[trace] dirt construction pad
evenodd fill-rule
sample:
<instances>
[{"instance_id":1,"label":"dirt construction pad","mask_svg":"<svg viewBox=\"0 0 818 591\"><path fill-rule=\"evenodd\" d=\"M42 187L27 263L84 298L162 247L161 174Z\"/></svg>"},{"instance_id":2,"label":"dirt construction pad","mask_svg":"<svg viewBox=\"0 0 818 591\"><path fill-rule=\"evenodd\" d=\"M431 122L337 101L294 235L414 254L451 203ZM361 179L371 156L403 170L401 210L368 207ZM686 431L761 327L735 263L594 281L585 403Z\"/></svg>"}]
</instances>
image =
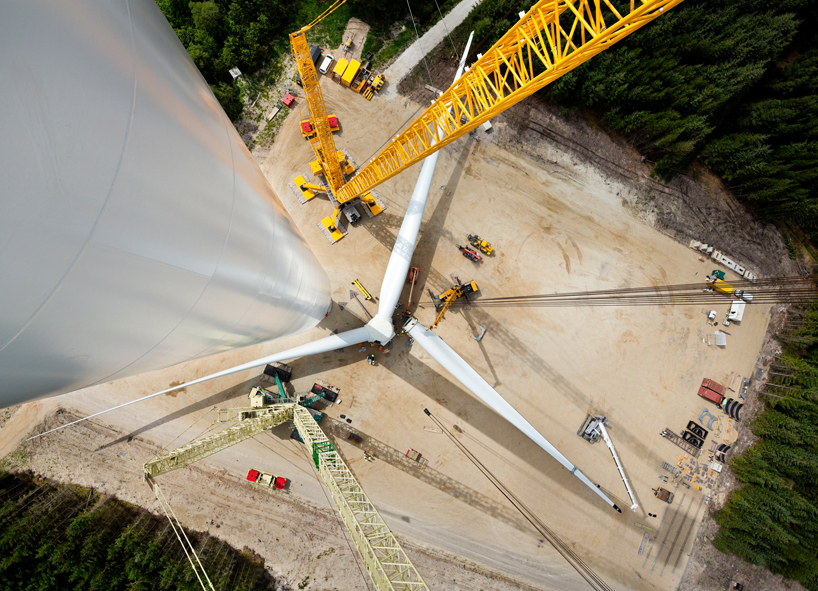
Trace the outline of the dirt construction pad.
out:
<instances>
[{"instance_id":1,"label":"dirt construction pad","mask_svg":"<svg viewBox=\"0 0 818 591\"><path fill-rule=\"evenodd\" d=\"M294 361L290 392L308 390L317 377L341 388L340 403L327 412L338 433L353 427L363 440L361 447L339 437L340 450L389 525L405 541L432 589L488 588L585 589L587 584L512 509L507 502L422 412L427 407L504 483L615 589L676 589L685 568L709 491L660 483L663 462L677 466L686 453L659 434L667 427L680 434L689 420L698 421L703 408L715 415L720 412L695 394L703 376L724 383L732 372L750 376L769 320L770 307L750 305L741 324L731 326L725 349L703 343L715 330L700 307L468 308L450 311L436 331L546 437L624 509L620 515L529 440L485 406L418 347L397 336L389 353L357 347ZM477 282L483 298L701 282L714 265L682 245L648 227L621 204L619 180L603 179L570 159L554 164L534 160L482 133L457 140L442 151L413 263L420 271L412 308L427 327L435 318L426 289L438 294L452 285L451 274ZM235 545L257 551L279 575L308 589L364 587L360 572L331 513L327 496L300 444L282 427L214 455L195 469L184 469L165 476L172 504L186 524L196 529L215 528ZM211 407L246 406L246 392L258 379L261 368L207 383L100 417L95 426L45 438L44 447L22 462L55 477L94 485L151 507L150 490L140 481L138 467L161 447L185 443L207 427ZM313 155L297 129L297 113L290 116L260 166L330 276L335 301L349 302L354 278L377 296L387 260L419 171L417 166L377 189L388 210L373 219L365 218L332 246L316 224L333 209L325 198L302 204L286 185L308 169ZM354 316L334 305L331 314L309 333L34 403L38 410L17 413L41 421L43 404L86 414L359 324ZM328 111L338 114L342 126L335 143L364 163L420 106L399 96L368 101L324 77L322 85ZM588 413L608 416L611 434L640 505L635 513L605 444L590 445L575 433ZM251 467L291 478L290 496L264 496L239 483ZM457 250L469 233L479 233L497 247L494 255L475 265ZM735 438L735 426L722 417L720 434L710 433L698 463L705 467L711 441ZM420 451L428 463L422 469L401 459L409 448ZM661 484L676 494L671 506L655 499L652 490ZM10 436L13 419L0 432L0 445ZM726 300L716 308L720 319L730 305ZM367 365L366 356L374 352L378 365ZM335 558L318 554L336 547ZM365 462L362 446L376 458ZM372 314L378 303L364 302Z\"/></svg>"}]
</instances>

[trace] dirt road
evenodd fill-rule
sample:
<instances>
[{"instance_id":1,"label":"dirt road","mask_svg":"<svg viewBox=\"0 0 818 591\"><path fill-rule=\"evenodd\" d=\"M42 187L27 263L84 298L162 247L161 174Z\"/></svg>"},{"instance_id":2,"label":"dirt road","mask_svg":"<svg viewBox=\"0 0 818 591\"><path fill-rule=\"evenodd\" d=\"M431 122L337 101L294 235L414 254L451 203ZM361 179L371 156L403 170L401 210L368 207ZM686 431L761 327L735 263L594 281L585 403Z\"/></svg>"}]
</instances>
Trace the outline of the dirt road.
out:
<instances>
[{"instance_id":1,"label":"dirt road","mask_svg":"<svg viewBox=\"0 0 818 591\"><path fill-rule=\"evenodd\" d=\"M430 51L444 40L449 32L453 31L468 15L474 6L478 4L481 0L463 0L450 11L444 18L431 28L405 50L389 67L384 73L388 84L381 93L385 97L394 97L397 93L397 87L400 82L424 57ZM440 88L445 88L452 83L449 79L449 84ZM456 50L460 52L464 49L460 47Z\"/></svg>"}]
</instances>

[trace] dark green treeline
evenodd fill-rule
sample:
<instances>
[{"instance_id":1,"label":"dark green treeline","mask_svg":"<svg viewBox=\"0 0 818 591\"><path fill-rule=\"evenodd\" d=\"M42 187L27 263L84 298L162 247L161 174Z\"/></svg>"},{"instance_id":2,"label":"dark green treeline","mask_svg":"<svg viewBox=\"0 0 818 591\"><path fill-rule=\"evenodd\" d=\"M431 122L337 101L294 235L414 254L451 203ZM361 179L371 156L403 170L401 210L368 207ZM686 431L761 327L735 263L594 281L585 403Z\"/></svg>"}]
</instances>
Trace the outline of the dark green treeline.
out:
<instances>
[{"instance_id":1,"label":"dark green treeline","mask_svg":"<svg viewBox=\"0 0 818 591\"><path fill-rule=\"evenodd\" d=\"M619 46L599 55L554 83L546 92L546 98L561 104L599 111L603 125L623 135L655 163L657 173L666 179L685 171L697 158L725 181L735 194L752 202L759 214L774 220L792 220L814 236L818 230L818 195L816 181L818 162L818 4L807 0L687 0L625 40Z\"/></svg>"},{"instance_id":2,"label":"dark green treeline","mask_svg":"<svg viewBox=\"0 0 818 591\"><path fill-rule=\"evenodd\" d=\"M603 127L624 137L654 163L656 172L665 179L687 171L693 162L701 162L722 178L735 194L750 203L758 214L774 221L794 221L812 237L818 236L818 2L805 0L686 0L662 16L543 89L537 96L540 100L592 113ZM476 31L471 59L494 44L517 20L518 11L530 8L533 0L495 0L482 2L456 31L456 42L463 45L470 29ZM624 10L630 3L617 0L612 3Z\"/></svg>"},{"instance_id":3,"label":"dark green treeline","mask_svg":"<svg viewBox=\"0 0 818 591\"><path fill-rule=\"evenodd\" d=\"M757 444L730 462L736 476L744 485L732 493L726 506L715 515L721 529L713 543L719 550L736 555L756 564L766 565L774 572L800 582L810 590L818 591L818 306L805 310L795 310L789 317L783 333L778 338L789 351L776 360L770 369L770 382L765 388L770 405L752 423L752 432L761 438Z\"/></svg>"},{"instance_id":4,"label":"dark green treeline","mask_svg":"<svg viewBox=\"0 0 818 591\"><path fill-rule=\"evenodd\" d=\"M332 0L209 0L201 1L179 0L155 0L230 118L235 121L242 115L243 107L239 87L233 82L229 70L237 66L248 78L261 70L269 69L290 55L289 34L308 24L332 4ZM394 22L408 17L408 9L405 3L376 0L348 0L322 22L320 29L307 35L310 41L337 47L349 18L355 16L373 26L375 30L388 29ZM437 18L437 6L434 0L412 0L412 10L419 27ZM364 43L363 39L357 39L356 44ZM439 5L444 6L444 0L438 0Z\"/></svg>"},{"instance_id":5,"label":"dark green treeline","mask_svg":"<svg viewBox=\"0 0 818 591\"><path fill-rule=\"evenodd\" d=\"M57 485L46 479L0 472L0 589L11 591L77 590L81 591L152 590L197 591L201 588L175 535L166 520L134 506L78 486ZM237 551L221 540L186 530L215 588L242 591L275 589L274 582L261 562L248 553Z\"/></svg>"}]
</instances>

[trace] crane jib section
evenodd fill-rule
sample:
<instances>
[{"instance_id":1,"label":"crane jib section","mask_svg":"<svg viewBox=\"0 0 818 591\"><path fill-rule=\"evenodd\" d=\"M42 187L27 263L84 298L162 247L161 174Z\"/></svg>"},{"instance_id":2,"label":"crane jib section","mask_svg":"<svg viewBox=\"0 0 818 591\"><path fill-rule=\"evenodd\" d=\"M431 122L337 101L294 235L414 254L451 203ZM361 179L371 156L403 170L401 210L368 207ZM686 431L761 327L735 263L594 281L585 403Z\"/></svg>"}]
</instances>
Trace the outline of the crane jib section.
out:
<instances>
[{"instance_id":1,"label":"crane jib section","mask_svg":"<svg viewBox=\"0 0 818 591\"><path fill-rule=\"evenodd\" d=\"M311 453L314 461L353 540L376 589L380 591L392 590L399 591L423 590L428 591L428 587L398 542L345 463L305 408L297 406L293 409L293 419L298 431Z\"/></svg>"},{"instance_id":2,"label":"crane jib section","mask_svg":"<svg viewBox=\"0 0 818 591\"><path fill-rule=\"evenodd\" d=\"M296 403L281 403L261 408L230 409L220 412L217 422L238 421L237 423L218 433L200 438L152 460L143 466L147 480L193 463L282 423L292 420L311 455L353 540L377 591L406 591L423 590L428 591L428 587L345 463L307 409Z\"/></svg>"},{"instance_id":3,"label":"crane jib section","mask_svg":"<svg viewBox=\"0 0 818 591\"><path fill-rule=\"evenodd\" d=\"M343 186L344 180L340 165L336 156L336 149L325 106L317 72L315 68L306 38L304 29L290 35L291 46L293 51L294 59L300 75L311 122L316 131L316 139L312 145L318 159L321 164L326 179L333 192Z\"/></svg>"},{"instance_id":4,"label":"crane jib section","mask_svg":"<svg viewBox=\"0 0 818 591\"><path fill-rule=\"evenodd\" d=\"M216 434L197 439L170 452L151 460L144 465L145 477L152 478L191 464L278 425L292 419L292 404L278 404L267 407L262 410L250 409L254 414L254 418L246 419Z\"/></svg>"},{"instance_id":5,"label":"crane jib section","mask_svg":"<svg viewBox=\"0 0 818 591\"><path fill-rule=\"evenodd\" d=\"M507 109L653 20L683 0L632 0L628 3L605 0L542 0L534 5L504 36L481 57L420 116L365 165L348 183L334 193L339 203L348 201L390 178Z\"/></svg>"}]
</instances>

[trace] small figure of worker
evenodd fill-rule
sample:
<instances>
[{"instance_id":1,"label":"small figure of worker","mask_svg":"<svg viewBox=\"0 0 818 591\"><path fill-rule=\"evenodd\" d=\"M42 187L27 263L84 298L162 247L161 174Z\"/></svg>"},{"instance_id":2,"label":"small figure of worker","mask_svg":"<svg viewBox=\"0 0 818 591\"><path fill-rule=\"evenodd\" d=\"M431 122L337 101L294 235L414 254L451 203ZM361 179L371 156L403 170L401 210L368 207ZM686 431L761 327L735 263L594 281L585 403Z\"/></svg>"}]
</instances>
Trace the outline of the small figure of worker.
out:
<instances>
[{"instance_id":1,"label":"small figure of worker","mask_svg":"<svg viewBox=\"0 0 818 591\"><path fill-rule=\"evenodd\" d=\"M372 354L367 357L367 360L369 364L374 366L375 364L375 356L376 355Z\"/></svg>"}]
</instances>

